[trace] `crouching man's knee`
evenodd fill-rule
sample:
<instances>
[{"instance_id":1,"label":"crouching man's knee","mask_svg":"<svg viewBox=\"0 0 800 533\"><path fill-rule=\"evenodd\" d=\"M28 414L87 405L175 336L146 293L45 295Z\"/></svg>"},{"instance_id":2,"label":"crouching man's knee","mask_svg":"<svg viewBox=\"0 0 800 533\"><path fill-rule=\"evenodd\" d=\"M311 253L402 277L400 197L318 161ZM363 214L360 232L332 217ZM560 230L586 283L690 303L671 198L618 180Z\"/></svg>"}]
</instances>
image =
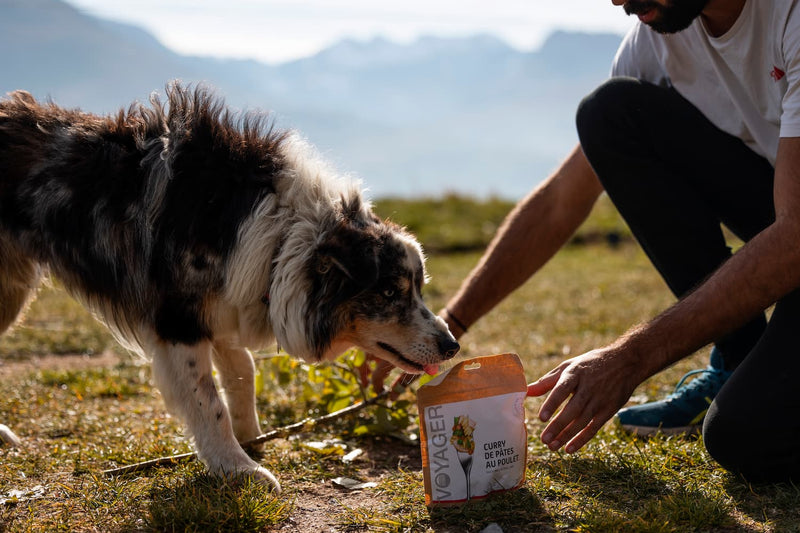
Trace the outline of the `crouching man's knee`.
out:
<instances>
[{"instance_id":1,"label":"crouching man's knee","mask_svg":"<svg viewBox=\"0 0 800 533\"><path fill-rule=\"evenodd\" d=\"M744 413L733 412L721 409L715 401L710 407L703 424L703 438L706 449L712 458L724 468L732 473L740 475L752 483L796 481L800 480L800 450L797 445L797 436L788 435L786 428L768 427Z\"/></svg>"}]
</instances>

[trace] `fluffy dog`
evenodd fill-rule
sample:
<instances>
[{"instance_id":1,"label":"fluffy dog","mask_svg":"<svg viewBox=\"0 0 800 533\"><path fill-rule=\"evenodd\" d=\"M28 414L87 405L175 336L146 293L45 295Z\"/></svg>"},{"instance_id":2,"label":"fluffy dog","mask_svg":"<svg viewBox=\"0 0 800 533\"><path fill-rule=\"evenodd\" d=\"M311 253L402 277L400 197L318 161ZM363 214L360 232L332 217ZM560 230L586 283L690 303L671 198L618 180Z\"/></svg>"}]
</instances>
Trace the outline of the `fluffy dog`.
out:
<instances>
[{"instance_id":1,"label":"fluffy dog","mask_svg":"<svg viewBox=\"0 0 800 533\"><path fill-rule=\"evenodd\" d=\"M420 245L403 229L374 215L356 185L335 175L295 133L275 130L264 115L233 115L207 89L169 85L165 104L155 95L147 106L136 104L114 116L103 117L36 102L30 94L18 90L0 101L0 333L17 320L45 274L59 278L69 292L102 318L125 346L152 358L154 381L169 408L186 422L201 461L215 474L246 473L280 488L272 474L252 460L238 444L262 434L254 404L254 364L248 349L275 343L293 355L314 362L334 358L352 345L360 347L411 373L434 372L440 362L454 356L460 348L443 321L424 306L420 292L426 276ZM212 364L218 373L224 401L212 376Z\"/></svg>"}]
</instances>

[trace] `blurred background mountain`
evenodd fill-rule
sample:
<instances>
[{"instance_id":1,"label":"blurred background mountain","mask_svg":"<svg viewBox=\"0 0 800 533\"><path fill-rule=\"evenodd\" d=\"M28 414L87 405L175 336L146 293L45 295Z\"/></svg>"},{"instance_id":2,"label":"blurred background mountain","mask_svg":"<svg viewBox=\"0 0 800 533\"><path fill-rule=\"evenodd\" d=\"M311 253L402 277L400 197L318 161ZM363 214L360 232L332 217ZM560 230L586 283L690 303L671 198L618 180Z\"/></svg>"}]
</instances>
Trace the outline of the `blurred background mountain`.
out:
<instances>
[{"instance_id":1,"label":"blurred background mountain","mask_svg":"<svg viewBox=\"0 0 800 533\"><path fill-rule=\"evenodd\" d=\"M145 102L152 91L162 92L168 80L210 84L234 108L272 112L279 126L298 128L338 169L361 178L373 198L392 196L412 198L454 193L478 197L519 198L543 179L575 143L574 112L579 100L606 77L621 35L553 32L538 50L523 52L488 34L459 38L424 37L405 45L378 38L366 41L343 40L313 56L273 66L250 60L225 60L176 54L139 27L92 17L59 0L0 0L0 94L21 88L65 106L103 113L114 112L136 100Z\"/></svg>"}]
</instances>

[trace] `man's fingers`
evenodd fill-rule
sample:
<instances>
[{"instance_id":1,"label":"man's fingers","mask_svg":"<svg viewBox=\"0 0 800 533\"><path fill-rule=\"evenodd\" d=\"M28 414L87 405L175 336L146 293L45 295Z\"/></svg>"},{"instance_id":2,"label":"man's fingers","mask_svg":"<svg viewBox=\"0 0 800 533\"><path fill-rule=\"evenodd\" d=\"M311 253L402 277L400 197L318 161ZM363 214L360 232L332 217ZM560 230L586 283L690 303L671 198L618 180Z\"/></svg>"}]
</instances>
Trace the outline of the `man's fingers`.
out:
<instances>
[{"instance_id":1,"label":"man's fingers","mask_svg":"<svg viewBox=\"0 0 800 533\"><path fill-rule=\"evenodd\" d=\"M566 443L571 443L574 437L582 432L591 422L593 418L590 410L584 406L582 410L575 416L568 414L562 419L560 419L562 412L552 421L544 431L542 440L552 450L556 450L562 447Z\"/></svg>"},{"instance_id":2,"label":"man's fingers","mask_svg":"<svg viewBox=\"0 0 800 533\"><path fill-rule=\"evenodd\" d=\"M371 379L370 380L373 391L378 393L382 391L384 387L384 381L394 368L394 365L384 360L379 359L375 368L371 375Z\"/></svg>"},{"instance_id":3,"label":"man's fingers","mask_svg":"<svg viewBox=\"0 0 800 533\"><path fill-rule=\"evenodd\" d=\"M563 364L557 367L527 386L527 396L533 396L535 397L544 395L552 389L557 384L563 370L565 368Z\"/></svg>"},{"instance_id":4,"label":"man's fingers","mask_svg":"<svg viewBox=\"0 0 800 533\"><path fill-rule=\"evenodd\" d=\"M603 417L595 417L586 425L587 426L566 444L565 451L568 453L573 453L577 451L590 441L602 427L607 420Z\"/></svg>"},{"instance_id":5,"label":"man's fingers","mask_svg":"<svg viewBox=\"0 0 800 533\"><path fill-rule=\"evenodd\" d=\"M558 372L552 375L549 374L541 378L542 395L549 390L549 394L541 406L539 412L539 419L544 422L548 421L561 405L570 398L576 389L576 381L565 375L557 368ZM537 382L528 387L536 385L540 382Z\"/></svg>"},{"instance_id":6,"label":"man's fingers","mask_svg":"<svg viewBox=\"0 0 800 533\"><path fill-rule=\"evenodd\" d=\"M617 361L616 352L611 348L594 350L566 361L535 382L528 385L527 395L532 396L547 395L539 410L539 419L547 424L540 439L552 450L557 450L566 444L566 451L572 453L586 444L624 403L633 389L630 376L618 370L627 368L626 364L607 367Z\"/></svg>"},{"instance_id":7,"label":"man's fingers","mask_svg":"<svg viewBox=\"0 0 800 533\"><path fill-rule=\"evenodd\" d=\"M588 414L587 403L580 394L573 394L564 407L550 422L545 429L542 435L542 441L554 450L559 448L579 431L591 420L591 416ZM550 401L551 397L558 391L557 387L546 401ZM549 406L543 405L541 411L546 409L551 409ZM554 411L561 402L551 407ZM539 416L544 420L543 415Z\"/></svg>"},{"instance_id":8,"label":"man's fingers","mask_svg":"<svg viewBox=\"0 0 800 533\"><path fill-rule=\"evenodd\" d=\"M598 411L592 402L585 402L580 412L576 416L568 410L569 404L545 429L542 440L552 450L557 450L566 443L565 451L570 454L577 451L590 441L609 419L613 416L613 412ZM545 441L544 435L549 435L549 441ZM563 414L565 419L559 420ZM561 423L566 425L562 428ZM562 429L557 433L558 428Z\"/></svg>"},{"instance_id":9,"label":"man's fingers","mask_svg":"<svg viewBox=\"0 0 800 533\"><path fill-rule=\"evenodd\" d=\"M404 372L394 380L391 386L391 392L389 396L391 400L396 400L403 391L417 380L422 374L409 374Z\"/></svg>"},{"instance_id":10,"label":"man's fingers","mask_svg":"<svg viewBox=\"0 0 800 533\"><path fill-rule=\"evenodd\" d=\"M375 393L379 393L384 390L385 382L390 373L396 368L393 364L369 354L367 354L365 363L359 366L357 370L361 384L364 388L369 384ZM406 373L403 373L394 380L391 386L392 392L390 396L392 399L396 399L405 387L412 383L417 378ZM371 368L370 361L375 361L375 365L374 369Z\"/></svg>"},{"instance_id":11,"label":"man's fingers","mask_svg":"<svg viewBox=\"0 0 800 533\"><path fill-rule=\"evenodd\" d=\"M370 368L367 362L363 364L357 367L360 383L361 387L366 387L370 382ZM367 354L367 360L368 362L370 356Z\"/></svg>"}]
</instances>

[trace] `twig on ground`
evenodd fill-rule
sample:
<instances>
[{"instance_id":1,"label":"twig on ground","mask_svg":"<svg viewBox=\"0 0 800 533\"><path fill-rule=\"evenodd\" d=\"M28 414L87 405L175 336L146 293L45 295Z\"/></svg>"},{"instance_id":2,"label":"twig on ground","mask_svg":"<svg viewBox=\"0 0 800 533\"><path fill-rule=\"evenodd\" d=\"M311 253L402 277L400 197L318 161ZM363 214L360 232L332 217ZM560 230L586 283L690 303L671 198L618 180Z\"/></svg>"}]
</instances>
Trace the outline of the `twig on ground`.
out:
<instances>
[{"instance_id":1,"label":"twig on ground","mask_svg":"<svg viewBox=\"0 0 800 533\"><path fill-rule=\"evenodd\" d=\"M242 443L241 446L246 449L262 444L270 440L287 437L312 428L316 426L323 425L357 412L365 408L376 404L390 395L391 391L387 389L367 400L316 418L307 418L299 422L278 428L261 435L255 439ZM123 476L141 472L160 467L172 467L186 461L196 459L196 452L187 453L164 457L103 471L103 475L111 477Z\"/></svg>"}]
</instances>

